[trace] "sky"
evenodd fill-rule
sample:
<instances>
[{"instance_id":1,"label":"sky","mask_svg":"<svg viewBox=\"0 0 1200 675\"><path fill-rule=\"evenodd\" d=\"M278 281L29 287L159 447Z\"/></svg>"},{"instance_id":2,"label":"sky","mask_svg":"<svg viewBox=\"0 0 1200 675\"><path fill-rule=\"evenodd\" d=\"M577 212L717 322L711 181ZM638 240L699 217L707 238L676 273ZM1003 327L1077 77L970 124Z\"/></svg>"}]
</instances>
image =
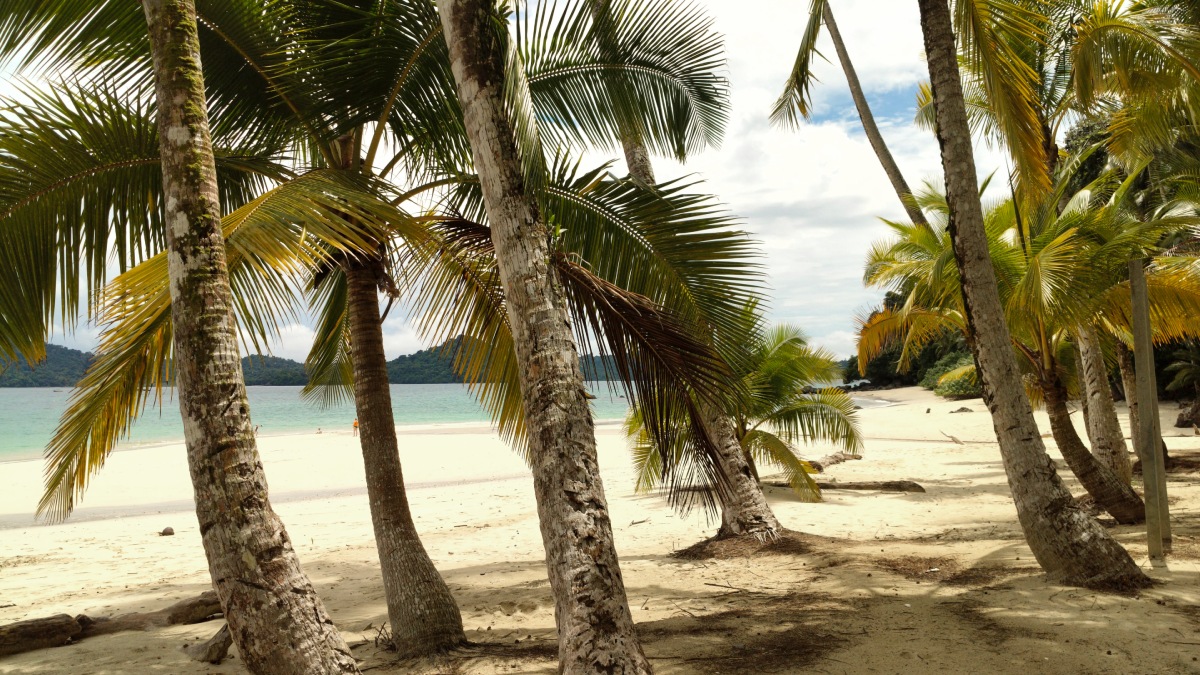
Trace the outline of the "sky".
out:
<instances>
[{"instance_id":1,"label":"sky","mask_svg":"<svg viewBox=\"0 0 1200 675\"><path fill-rule=\"evenodd\" d=\"M819 81L813 89L815 118L798 131L771 127L768 114L790 71L807 20L808 0L696 0L714 19L714 30L724 35L732 106L724 142L682 164L662 158L653 160L659 181L685 176L704 181L700 189L715 195L742 219L744 228L762 243L770 304L766 309L771 320L798 324L814 343L842 357L854 354L854 315L879 303L883 291L862 287L863 260L871 243L889 235L881 219L901 219L905 215L862 130L831 44L825 35L818 47L830 60L815 64ZM941 170L936 138L912 123L917 85L927 78L916 1L838 0L831 3L846 45L886 141L907 180L914 189L925 180L940 180ZM384 325L385 347L389 358L426 348L399 311L393 311ZM276 355L302 361L311 345L312 329L303 320L284 327L281 339L271 350ZM83 325L70 335L56 335L53 342L87 350L95 349L98 329ZM976 149L980 177L1004 166L1003 158L992 149ZM11 92L11 85L0 80L0 94Z\"/></svg>"}]
</instances>

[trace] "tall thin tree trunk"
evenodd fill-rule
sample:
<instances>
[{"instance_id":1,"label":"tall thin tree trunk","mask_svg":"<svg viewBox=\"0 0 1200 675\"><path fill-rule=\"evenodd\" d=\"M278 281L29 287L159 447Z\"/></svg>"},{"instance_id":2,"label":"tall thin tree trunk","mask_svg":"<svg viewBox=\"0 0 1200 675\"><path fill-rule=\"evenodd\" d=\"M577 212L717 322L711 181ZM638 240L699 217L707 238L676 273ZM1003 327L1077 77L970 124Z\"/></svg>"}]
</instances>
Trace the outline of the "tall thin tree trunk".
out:
<instances>
[{"instance_id":1,"label":"tall thin tree trunk","mask_svg":"<svg viewBox=\"0 0 1200 675\"><path fill-rule=\"evenodd\" d=\"M916 203L911 191L887 146L875 121L856 72L834 18L830 4L825 2L822 18L827 27L849 86L850 92L866 135L881 165L888 177L910 220L916 224L927 224L925 217Z\"/></svg>"},{"instance_id":2,"label":"tall thin tree trunk","mask_svg":"<svg viewBox=\"0 0 1200 675\"><path fill-rule=\"evenodd\" d=\"M1132 524L1143 522L1145 517L1144 504L1129 484L1124 483L1091 453L1081 439L1073 423L1068 409L1066 388L1056 376L1043 378L1042 388L1053 437L1062 456L1085 489L1095 500L1097 504L1122 524Z\"/></svg>"},{"instance_id":3,"label":"tall thin tree trunk","mask_svg":"<svg viewBox=\"0 0 1200 675\"><path fill-rule=\"evenodd\" d=\"M722 510L722 524L717 537L722 538L743 535L751 535L761 539L774 539L782 528L770 507L739 442L729 416L712 404L702 406L703 424L714 444L715 457L721 476L717 486L717 492Z\"/></svg>"},{"instance_id":4,"label":"tall thin tree trunk","mask_svg":"<svg viewBox=\"0 0 1200 675\"><path fill-rule=\"evenodd\" d=\"M447 585L434 566L421 542L412 517L404 485L389 386L377 291L382 271L381 261L376 259L368 261L351 261L344 266L347 278L355 400L371 515L381 567L393 642L401 656L416 656L448 650L466 643L460 611Z\"/></svg>"},{"instance_id":5,"label":"tall thin tree trunk","mask_svg":"<svg viewBox=\"0 0 1200 675\"><path fill-rule=\"evenodd\" d=\"M1138 431L1140 427L1140 415L1141 409L1139 405L1137 395L1136 374L1133 353L1123 342L1117 341L1117 347L1118 363L1127 405L1131 434L1131 438L1136 456L1141 456L1141 450L1138 446L1140 441ZM1169 452L1165 442L1160 436L1158 440L1164 463L1169 462Z\"/></svg>"},{"instance_id":6,"label":"tall thin tree trunk","mask_svg":"<svg viewBox=\"0 0 1200 675\"><path fill-rule=\"evenodd\" d=\"M1077 509L1058 476L1042 442L1011 349L1011 338L1005 320L987 244L970 132L958 69L956 44L947 0L919 0L922 28L936 109L937 135L941 149L950 213L950 232L961 277L971 344L981 378L985 401L989 408L1019 519L1035 558L1051 578L1074 584L1140 587L1150 583L1126 551L1093 519Z\"/></svg>"},{"instance_id":7,"label":"tall thin tree trunk","mask_svg":"<svg viewBox=\"0 0 1200 675\"><path fill-rule=\"evenodd\" d=\"M285 528L270 506L266 481L256 447L237 348L232 299L225 256L215 165L209 133L195 9L193 0L142 0L150 35L156 90L174 336L174 352L181 412L200 530L212 580L237 647L249 671L256 673L357 673L356 662L300 566Z\"/></svg>"},{"instance_id":8,"label":"tall thin tree trunk","mask_svg":"<svg viewBox=\"0 0 1200 675\"><path fill-rule=\"evenodd\" d=\"M1084 382L1084 400L1088 402L1086 422L1093 455L1125 484L1130 484L1132 479L1132 465L1117 416L1107 369L1094 329L1089 326L1081 326L1076 331Z\"/></svg>"},{"instance_id":9,"label":"tall thin tree trunk","mask_svg":"<svg viewBox=\"0 0 1200 675\"><path fill-rule=\"evenodd\" d=\"M648 673L652 671L633 628L597 463L595 435L574 340L561 290L549 264L546 225L525 185L512 125L504 103L505 59L493 0L441 0L438 5L469 139L486 206L517 357L538 510L552 590L555 596L561 672Z\"/></svg>"}]
</instances>

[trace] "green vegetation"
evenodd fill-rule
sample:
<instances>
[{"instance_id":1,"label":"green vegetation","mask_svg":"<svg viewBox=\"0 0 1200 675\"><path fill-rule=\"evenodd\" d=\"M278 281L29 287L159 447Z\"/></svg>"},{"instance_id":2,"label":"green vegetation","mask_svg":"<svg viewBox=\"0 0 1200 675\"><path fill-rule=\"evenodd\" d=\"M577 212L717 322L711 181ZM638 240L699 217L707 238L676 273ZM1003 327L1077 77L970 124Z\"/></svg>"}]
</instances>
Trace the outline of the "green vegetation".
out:
<instances>
[{"instance_id":1,"label":"green vegetation","mask_svg":"<svg viewBox=\"0 0 1200 675\"><path fill-rule=\"evenodd\" d=\"M81 378L92 359L93 354L55 345L46 345L46 358L31 367L25 359L19 356L15 361L0 358L0 387L71 387Z\"/></svg>"},{"instance_id":2,"label":"green vegetation","mask_svg":"<svg viewBox=\"0 0 1200 675\"><path fill-rule=\"evenodd\" d=\"M20 357L15 361L0 360L0 388L41 387L73 387L83 376L93 357L92 353L51 344L46 346L46 358L31 367ZM389 382L393 384L430 384L463 382L463 378L454 372L452 365L455 347L435 347L399 357L388 362ZM289 359L264 355L253 355L242 358L246 386L305 386L308 380L303 364ZM587 381L615 381L619 377L611 356L583 355L581 359L581 367Z\"/></svg>"}]
</instances>

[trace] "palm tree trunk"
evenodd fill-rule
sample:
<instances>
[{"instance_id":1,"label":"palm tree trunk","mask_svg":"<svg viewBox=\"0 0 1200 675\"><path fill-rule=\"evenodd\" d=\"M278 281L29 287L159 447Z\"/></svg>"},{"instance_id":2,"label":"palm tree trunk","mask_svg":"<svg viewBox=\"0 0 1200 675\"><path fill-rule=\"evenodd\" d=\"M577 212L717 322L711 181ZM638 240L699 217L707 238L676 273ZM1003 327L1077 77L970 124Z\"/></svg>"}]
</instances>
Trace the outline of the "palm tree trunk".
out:
<instances>
[{"instance_id":1,"label":"palm tree trunk","mask_svg":"<svg viewBox=\"0 0 1200 675\"><path fill-rule=\"evenodd\" d=\"M237 347L232 300L222 236L216 173L208 125L195 10L193 0L142 0L149 31L155 77L174 335L174 353L181 411L200 530L212 580L238 650L248 669L255 673L356 673L355 661L301 567L283 525L270 506L266 481L254 439Z\"/></svg>"},{"instance_id":2,"label":"palm tree trunk","mask_svg":"<svg viewBox=\"0 0 1200 675\"><path fill-rule=\"evenodd\" d=\"M347 278L355 400L371 515L380 560L393 643L402 657L418 656L447 650L466 643L460 612L450 591L423 547L413 521L404 486L389 386L377 291L382 268L378 259L366 262L352 261L344 266Z\"/></svg>"},{"instance_id":3,"label":"palm tree trunk","mask_svg":"<svg viewBox=\"0 0 1200 675\"><path fill-rule=\"evenodd\" d=\"M879 161L888 177L910 220L915 224L927 225L925 217L913 198L912 193L888 148L876 123L851 60L833 15L829 2L825 2L823 9L822 18L827 27L849 86L850 92L866 135Z\"/></svg>"},{"instance_id":4,"label":"palm tree trunk","mask_svg":"<svg viewBox=\"0 0 1200 675\"><path fill-rule=\"evenodd\" d=\"M498 36L494 0L441 0L438 6L469 139L491 225L493 242L517 357L538 511L552 590L555 596L561 672L650 673L651 669L635 633L621 574L597 463L595 433L564 300L548 261L547 231L535 201L525 187L514 132L504 104L504 52Z\"/></svg>"},{"instance_id":5,"label":"palm tree trunk","mask_svg":"<svg viewBox=\"0 0 1200 675\"><path fill-rule=\"evenodd\" d=\"M1196 384L1194 393L1195 397L1191 405L1187 408L1181 411L1177 417L1175 427L1180 428L1195 427L1200 426L1200 384Z\"/></svg>"},{"instance_id":6,"label":"palm tree trunk","mask_svg":"<svg viewBox=\"0 0 1200 675\"><path fill-rule=\"evenodd\" d=\"M712 404L703 404L702 423L716 449L716 468L725 484L716 486L722 511L722 524L717 536L721 538L744 534L751 534L760 538L773 538L780 527L766 500L758 481L757 471L742 450L732 420ZM623 129L621 133L623 150L630 175L645 185L657 184L649 152L643 140L634 130ZM608 0L595 0L592 5L593 16L611 29L613 24L608 14L611 8ZM750 480L742 478L749 471Z\"/></svg>"},{"instance_id":7,"label":"palm tree trunk","mask_svg":"<svg viewBox=\"0 0 1200 675\"><path fill-rule=\"evenodd\" d=\"M1140 408L1137 397L1136 372L1134 362L1133 353L1123 342L1117 341L1118 362L1128 410L1131 438L1136 455L1141 456L1141 451L1138 446L1140 437L1137 431L1140 427ZM1165 441L1160 436L1158 440L1165 466L1169 459L1169 452Z\"/></svg>"},{"instance_id":8,"label":"palm tree trunk","mask_svg":"<svg viewBox=\"0 0 1200 675\"><path fill-rule=\"evenodd\" d=\"M958 69L956 44L947 0L918 0L927 58L936 110L937 134L941 150L950 214L949 228L960 273L971 345L982 381L985 402L989 407L1020 523L1033 554L1050 577L1071 584L1140 587L1150 583L1129 555L1099 524L1075 507L1070 495L1058 477L1043 444L1012 355L1010 334L1005 320L987 244L970 133Z\"/></svg>"},{"instance_id":9,"label":"palm tree trunk","mask_svg":"<svg viewBox=\"0 0 1200 675\"><path fill-rule=\"evenodd\" d=\"M1091 454L1076 430L1067 407L1067 391L1058 376L1043 377L1041 385L1050 422L1052 435L1064 459L1085 489L1095 499L1097 504L1122 524L1133 524L1145 521L1145 508L1143 502L1128 484L1122 483L1118 477Z\"/></svg>"},{"instance_id":10,"label":"palm tree trunk","mask_svg":"<svg viewBox=\"0 0 1200 675\"><path fill-rule=\"evenodd\" d=\"M1076 331L1084 380L1085 397L1088 414L1086 418L1088 435L1092 445L1092 452L1100 462L1116 475L1124 484L1130 484L1132 479L1132 464L1116 412L1108 377L1108 371L1093 328L1081 325Z\"/></svg>"},{"instance_id":11,"label":"palm tree trunk","mask_svg":"<svg viewBox=\"0 0 1200 675\"><path fill-rule=\"evenodd\" d=\"M751 535L763 540L775 539L782 528L770 507L739 442L729 416L713 404L703 404L701 413L706 432L713 441L716 464L720 473L718 480L717 493L722 510L722 524L716 538L724 538L743 535Z\"/></svg>"}]
</instances>

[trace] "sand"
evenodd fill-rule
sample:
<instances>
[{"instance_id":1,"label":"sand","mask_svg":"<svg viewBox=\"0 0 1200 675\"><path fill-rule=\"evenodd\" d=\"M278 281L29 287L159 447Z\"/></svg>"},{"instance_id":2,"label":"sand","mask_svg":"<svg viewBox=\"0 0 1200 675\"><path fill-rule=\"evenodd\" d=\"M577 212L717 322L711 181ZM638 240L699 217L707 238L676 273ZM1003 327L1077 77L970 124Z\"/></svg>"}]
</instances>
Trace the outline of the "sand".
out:
<instances>
[{"instance_id":1,"label":"sand","mask_svg":"<svg viewBox=\"0 0 1200 675\"><path fill-rule=\"evenodd\" d=\"M1200 475L1183 471L1169 476L1176 550L1164 567L1149 565L1142 531L1132 525L1109 529L1160 584L1133 597L1103 594L1046 582L1022 540L986 410L979 400L944 402L917 388L878 393L896 405L861 411L867 441L863 459L831 467L825 480L914 480L926 487L926 494L826 491L823 504L799 503L784 489L767 488L772 505L784 526L804 534L767 550L727 551L718 559L682 559L671 554L700 541L716 529L701 512L679 518L659 496L634 494L629 456L616 424L598 426L600 460L630 602L647 654L659 673L1200 673ZM458 599L473 647L436 659L400 663L372 643L386 616L356 442L347 431L259 439L273 498L310 576L355 653L372 672L457 673L555 673L554 620L530 478L521 459L484 426L448 425L401 429L400 442L409 496L425 545ZM158 609L206 589L209 581L192 505L182 445L114 453L72 520L60 525L33 525L41 466L38 462L0 463L0 624L59 613L99 616ZM245 673L237 656L216 667L187 661L178 647L213 635L220 622L88 638L74 645L0 659L0 673ZM1162 409L1168 443L1177 456L1200 458L1200 437L1171 428L1174 405ZM1075 494L1083 492L1066 471L1062 473ZM168 525L178 533L171 538L155 534Z\"/></svg>"}]
</instances>

